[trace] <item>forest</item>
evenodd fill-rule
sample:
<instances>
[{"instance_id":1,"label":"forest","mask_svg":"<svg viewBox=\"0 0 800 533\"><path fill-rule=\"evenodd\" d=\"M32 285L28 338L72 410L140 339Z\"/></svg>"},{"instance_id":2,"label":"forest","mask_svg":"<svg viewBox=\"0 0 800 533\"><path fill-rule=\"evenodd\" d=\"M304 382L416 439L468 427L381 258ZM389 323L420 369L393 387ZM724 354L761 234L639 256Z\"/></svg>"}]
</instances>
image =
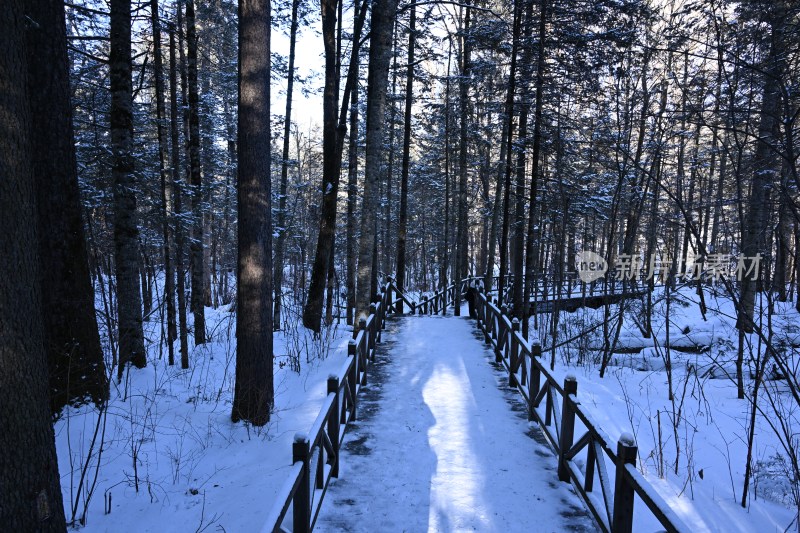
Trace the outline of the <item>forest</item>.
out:
<instances>
[{"instance_id":1,"label":"forest","mask_svg":"<svg viewBox=\"0 0 800 533\"><path fill-rule=\"evenodd\" d=\"M557 376L579 374L583 401L614 431L632 431L639 444L639 468L671 505L690 508L681 518L697 530L800 530L800 3L788 0L267 0L6 0L0 14L0 373L0 527L9 531L158 530L158 508L178 508L173 530L259 530L283 477L293 431L313 421L326 375L340 368L348 345L388 286L403 296L389 310L405 315L464 278L513 320ZM266 468L251 496L239 490L215 503L207 488L241 483L242 470ZM236 499L268 509L226 522ZM453 315L468 315L465 295L455 289Z\"/></svg>"}]
</instances>

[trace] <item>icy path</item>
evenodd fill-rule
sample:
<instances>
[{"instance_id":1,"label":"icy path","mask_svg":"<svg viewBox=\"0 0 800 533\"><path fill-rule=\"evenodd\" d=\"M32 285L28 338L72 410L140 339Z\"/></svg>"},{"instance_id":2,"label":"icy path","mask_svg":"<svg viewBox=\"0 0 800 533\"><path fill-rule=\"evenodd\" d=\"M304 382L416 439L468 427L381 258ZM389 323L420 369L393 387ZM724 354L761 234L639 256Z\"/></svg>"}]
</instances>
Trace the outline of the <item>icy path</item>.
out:
<instances>
[{"instance_id":1,"label":"icy path","mask_svg":"<svg viewBox=\"0 0 800 533\"><path fill-rule=\"evenodd\" d=\"M315 531L411 532L490 531L595 531L569 484L557 482L555 457L528 425L522 404L504 384L505 378L493 365L493 356L477 337L473 321L454 317L407 317L390 320L370 376L369 387L360 398L359 419L345 438L340 479L333 482L325 499Z\"/></svg>"}]
</instances>

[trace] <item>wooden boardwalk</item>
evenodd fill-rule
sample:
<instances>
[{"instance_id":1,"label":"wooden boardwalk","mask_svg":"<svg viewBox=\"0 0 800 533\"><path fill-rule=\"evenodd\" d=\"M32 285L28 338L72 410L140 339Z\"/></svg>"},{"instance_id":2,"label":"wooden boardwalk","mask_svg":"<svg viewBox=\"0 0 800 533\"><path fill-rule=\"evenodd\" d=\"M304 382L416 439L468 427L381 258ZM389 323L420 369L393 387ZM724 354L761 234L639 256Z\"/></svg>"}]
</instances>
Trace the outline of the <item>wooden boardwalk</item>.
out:
<instances>
[{"instance_id":1,"label":"wooden boardwalk","mask_svg":"<svg viewBox=\"0 0 800 533\"><path fill-rule=\"evenodd\" d=\"M408 317L391 319L359 404L359 417L345 437L342 449L341 476L332 482L314 531L412 532L437 531L596 531L596 527L570 485L558 481L556 474L557 459L545 442L539 429L528 423L525 408L494 361L494 354L481 343L473 320L449 317Z\"/></svg>"}]
</instances>

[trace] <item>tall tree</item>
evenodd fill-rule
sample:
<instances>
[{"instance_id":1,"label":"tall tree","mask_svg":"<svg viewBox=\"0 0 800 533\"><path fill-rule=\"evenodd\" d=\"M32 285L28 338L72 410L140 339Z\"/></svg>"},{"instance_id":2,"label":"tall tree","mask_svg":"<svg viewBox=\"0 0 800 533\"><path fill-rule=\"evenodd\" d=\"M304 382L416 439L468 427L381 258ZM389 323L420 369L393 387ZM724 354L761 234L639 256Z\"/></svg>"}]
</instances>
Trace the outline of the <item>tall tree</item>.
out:
<instances>
[{"instance_id":1,"label":"tall tree","mask_svg":"<svg viewBox=\"0 0 800 533\"><path fill-rule=\"evenodd\" d=\"M373 5L370 38L367 97L365 178L361 216L356 300L356 323L359 318L367 316L371 295L371 279L374 267L373 262L376 243L378 196L381 172L381 163L384 159L385 149L384 143L385 121L385 114L390 56L392 48L392 32L397 10L397 0L376 0Z\"/></svg>"},{"instance_id":2,"label":"tall tree","mask_svg":"<svg viewBox=\"0 0 800 533\"><path fill-rule=\"evenodd\" d=\"M35 0L27 3L27 17L36 23L27 25L28 85L32 127L30 140L32 153L49 155L33 158L32 169L36 185L40 259L47 268L41 277L44 341L49 367L51 408L54 414L71 401L81 401L88 398L97 403L104 401L107 393L107 381L95 313L94 298L90 277L80 203L71 106L64 3Z\"/></svg>"},{"instance_id":3,"label":"tall tree","mask_svg":"<svg viewBox=\"0 0 800 533\"><path fill-rule=\"evenodd\" d=\"M280 186L278 203L275 254L274 283L275 287L273 327L278 331L281 327L282 289L284 262L284 254L286 235L286 201L288 182L288 176L291 124L295 63L295 51L298 26L298 13L300 0L292 0L292 7L290 27L290 39L287 80L286 102L284 124Z\"/></svg>"},{"instance_id":4,"label":"tall tree","mask_svg":"<svg viewBox=\"0 0 800 533\"><path fill-rule=\"evenodd\" d=\"M346 321L347 325L353 325L353 311L356 305L356 291L357 263L356 250L357 246L356 237L356 206L358 194L358 105L359 91L355 86L351 93L350 112L350 125L348 151L347 215L346 232L346 253L347 257L346 272L346 288L347 294L346 309ZM356 78L359 70L359 54L352 54L350 68L356 72ZM359 18L358 2L356 2L354 17Z\"/></svg>"},{"instance_id":5,"label":"tall tree","mask_svg":"<svg viewBox=\"0 0 800 533\"><path fill-rule=\"evenodd\" d=\"M335 224L341 161L341 155L337 153L337 138L339 134L337 127L338 93L338 81L339 75L337 67L338 56L336 48L336 9L338 0L323 0L321 4L322 8L322 31L325 54L325 82L323 98L323 169L322 196L318 237L307 300L303 312L303 326L316 332L320 331L326 278L328 273L334 238Z\"/></svg>"},{"instance_id":6,"label":"tall tree","mask_svg":"<svg viewBox=\"0 0 800 533\"><path fill-rule=\"evenodd\" d=\"M270 0L239 0L239 54L238 161L238 242L237 297L237 348L236 379L232 415L232 421L246 420L257 426L267 424L274 401L273 362L272 256L270 114Z\"/></svg>"},{"instance_id":7,"label":"tall tree","mask_svg":"<svg viewBox=\"0 0 800 533\"><path fill-rule=\"evenodd\" d=\"M139 253L139 236L136 207L136 181L133 173L134 161L131 151L133 139L131 33L131 0L112 0L110 6L110 86L111 98L110 121L113 165L112 170L114 193L114 232L119 341L118 380L122 378L124 368L129 362L141 369L146 365L146 357L142 324L142 307L138 281Z\"/></svg>"},{"instance_id":8,"label":"tall tree","mask_svg":"<svg viewBox=\"0 0 800 533\"><path fill-rule=\"evenodd\" d=\"M176 247L175 251L177 282L176 290L177 294L178 332L182 368L187 369L189 366L187 321L185 287L184 236L182 217L182 188L180 182L180 156L178 118L178 92L176 48L176 41L174 28L170 28L170 67L169 71L170 83L170 134L171 156L171 175L175 215L175 226L174 230Z\"/></svg>"},{"instance_id":9,"label":"tall tree","mask_svg":"<svg viewBox=\"0 0 800 533\"><path fill-rule=\"evenodd\" d=\"M755 258L759 255L765 259L768 251L767 242L770 190L777 182L776 177L780 170L780 163L772 147L779 132L780 102L780 87L783 70L787 9L784 1L770 2L758 1L752 7L761 6L759 17L769 25L768 50L763 67L762 99L753 165L753 175L748 204L749 208L744 222L742 238L742 256L748 267L756 270L751 274L741 278L740 306L737 316L737 328L748 333L753 331L754 319L755 296L766 270L761 262ZM741 356L737 362L737 379L739 383L739 398L744 398L743 381L741 377Z\"/></svg>"},{"instance_id":10,"label":"tall tree","mask_svg":"<svg viewBox=\"0 0 800 533\"><path fill-rule=\"evenodd\" d=\"M469 84L471 64L471 53L472 45L470 33L471 6L467 1L465 10L462 40L462 50L461 73L459 80L460 130L459 139L459 179L457 213L457 222L455 246L455 272L454 281L457 285L467 274L468 212L467 197L468 175L467 161L468 157ZM461 295L460 290L456 290L454 312L456 316L460 315Z\"/></svg>"},{"instance_id":11,"label":"tall tree","mask_svg":"<svg viewBox=\"0 0 800 533\"><path fill-rule=\"evenodd\" d=\"M400 191L400 203L398 227L397 262L397 279L398 287L402 292L405 288L407 234L408 202L408 185L410 161L411 129L414 71L414 53L416 34L416 8L412 4L409 15L409 30L407 58L403 145ZM402 313L402 301L400 301L398 311Z\"/></svg>"},{"instance_id":12,"label":"tall tree","mask_svg":"<svg viewBox=\"0 0 800 533\"><path fill-rule=\"evenodd\" d=\"M160 185L162 216L162 230L165 276L164 295L167 311L167 333L168 359L171 365L174 361L174 341L177 337L177 328L175 303L174 274L170 249L171 238L170 223L170 215L171 203L170 194L171 188L169 166L169 141L166 130L165 90L161 44L161 27L158 0L150 0L153 40L154 74L156 97L156 112Z\"/></svg>"},{"instance_id":13,"label":"tall tree","mask_svg":"<svg viewBox=\"0 0 800 533\"><path fill-rule=\"evenodd\" d=\"M538 186L540 179L540 156L542 140L543 100L544 81L546 61L546 19L548 0L541 0L540 5L538 32L538 54L535 87L533 143L531 157L531 178L529 202L529 214L526 239L525 268L525 288L523 296L524 301L523 324L523 335L527 337L528 333L528 324L529 302L532 291L536 264L535 241L536 222L535 221Z\"/></svg>"},{"instance_id":14,"label":"tall tree","mask_svg":"<svg viewBox=\"0 0 800 533\"><path fill-rule=\"evenodd\" d=\"M188 146L189 167L192 207L192 236L190 246L191 278L191 307L194 318L194 337L196 345L205 343L205 316L204 312L205 302L204 257L203 253L204 245L203 235L204 231L202 201L203 196L200 157L200 138L198 76L198 46L195 16L194 0L186 0L186 23L188 94L189 129Z\"/></svg>"},{"instance_id":15,"label":"tall tree","mask_svg":"<svg viewBox=\"0 0 800 533\"><path fill-rule=\"evenodd\" d=\"M0 339L0 391L0 453L4 459L0 463L0 489L3 493L0 508L0 524L8 531L65 532L66 528L54 438L48 405L48 372L43 340L42 306L38 258L35 183L30 164L33 158L29 136L31 125L27 99L25 28L31 22L24 11L28 2L9 0L0 12L0 147L0 251L4 258L0 263ZM56 61L55 57L44 55L39 58L44 62Z\"/></svg>"}]
</instances>

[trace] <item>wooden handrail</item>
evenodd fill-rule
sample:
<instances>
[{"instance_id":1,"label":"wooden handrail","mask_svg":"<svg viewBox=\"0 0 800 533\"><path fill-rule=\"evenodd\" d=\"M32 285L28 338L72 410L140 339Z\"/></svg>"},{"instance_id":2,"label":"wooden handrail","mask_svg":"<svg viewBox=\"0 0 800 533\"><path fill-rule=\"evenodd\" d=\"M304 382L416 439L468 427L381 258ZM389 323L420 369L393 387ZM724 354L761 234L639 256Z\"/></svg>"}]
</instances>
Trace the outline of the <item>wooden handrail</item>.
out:
<instances>
[{"instance_id":1,"label":"wooden handrail","mask_svg":"<svg viewBox=\"0 0 800 533\"><path fill-rule=\"evenodd\" d=\"M385 328L386 314L395 310L398 302L407 303L414 313L417 309L427 314L442 312L455 302L456 290L463 290L468 283L483 278L471 277L449 285L433 295L418 302L401 293L391 279L381 288L381 299L370 306L369 317L359 319L359 327L354 329L354 335L348 346L348 356L340 371L328 377L328 394L308 434L297 433L293 445L293 463L287 479L278 494L262 533L289 531L282 526L291 506L293 519L292 531L305 533L313 530L327 489L332 478L338 477L340 461L339 452L348 427L357 417L358 394L362 386L366 385L368 367L375 359L376 344L380 342L381 332ZM316 453L316 471L310 468ZM393 299L392 292L396 293L399 298Z\"/></svg>"},{"instance_id":2,"label":"wooden handrail","mask_svg":"<svg viewBox=\"0 0 800 533\"><path fill-rule=\"evenodd\" d=\"M374 362L376 346L385 327L386 312L389 306L389 283L382 288L380 301L371 305L369 317L359 320L359 328L348 344L348 357L339 373L330 375L327 383L328 393L318 414L308 434L297 433L293 445L293 463L288 477L278 494L262 532L278 532L287 531L282 525L290 507L293 509L292 532L309 532L313 530L326 492L331 479L339 475L339 451L348 427L357 417L358 392L367 381L367 373L370 362ZM316 453L316 470L312 472L310 466Z\"/></svg>"},{"instance_id":3,"label":"wooden handrail","mask_svg":"<svg viewBox=\"0 0 800 533\"><path fill-rule=\"evenodd\" d=\"M502 362L509 375L509 383L518 390L528 407L529 420L536 420L558 457L558 476L561 481L571 482L602 531L614 533L630 533L633 528L634 495L638 496L659 523L670 533L688 532L686 525L656 492L636 468L637 446L632 436L624 433L617 442L617 450L611 450L611 441L582 407L578 399L578 382L574 376L567 376L563 384L559 383L540 359L542 350L537 338L530 342L521 335L518 319L509 319L506 310L489 301L485 292L479 291L476 300L477 324L483 335L485 343L492 346L498 362ZM585 471L577 463L578 456L585 452ZM614 479L609 478L606 459L614 466ZM593 490L596 478L602 488L599 499ZM577 432L580 437L575 441L576 421L583 426L583 432Z\"/></svg>"}]
</instances>

